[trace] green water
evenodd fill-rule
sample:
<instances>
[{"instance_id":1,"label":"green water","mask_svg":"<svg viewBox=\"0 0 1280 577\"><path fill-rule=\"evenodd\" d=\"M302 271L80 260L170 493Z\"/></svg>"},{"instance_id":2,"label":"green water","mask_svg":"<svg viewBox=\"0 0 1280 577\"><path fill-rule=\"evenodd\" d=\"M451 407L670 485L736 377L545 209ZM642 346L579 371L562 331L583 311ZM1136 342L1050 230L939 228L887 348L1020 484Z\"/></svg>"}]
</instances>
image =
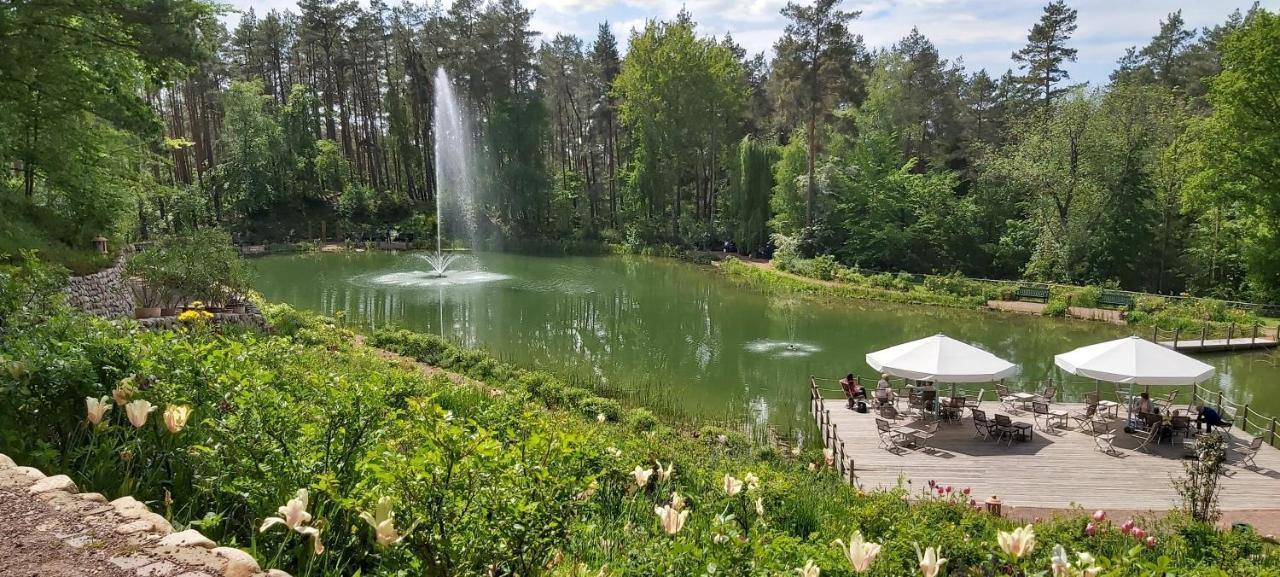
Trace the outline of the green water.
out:
<instances>
[{"instance_id":1,"label":"green water","mask_svg":"<svg viewBox=\"0 0 1280 577\"><path fill-rule=\"evenodd\" d=\"M769 294L737 286L713 269L672 260L635 257L537 257L497 254L464 257L460 267L508 277L474 284L443 287L415 286L427 263L412 253L346 253L263 257L253 261L257 270L256 286L267 298L332 315L341 312L350 323L375 328L391 324L444 335L466 345L481 347L519 365L541 367L628 394L665 412L696 419L736 421L788 429L807 420L808 375L837 377L848 372L873 375L863 358L867 352L941 332L986 349L1023 367L1015 386L1031 391L1046 377L1063 378L1052 366L1053 354L1130 333L1128 329L1099 323L1048 319L1010 314L848 300L831 302ZM1271 354L1255 352L1200 357L1218 368L1218 376L1207 387L1220 387L1228 397L1280 416L1280 399L1275 398L1273 384L1280 375ZM1094 390L1093 381L1066 381L1068 396Z\"/></svg>"}]
</instances>

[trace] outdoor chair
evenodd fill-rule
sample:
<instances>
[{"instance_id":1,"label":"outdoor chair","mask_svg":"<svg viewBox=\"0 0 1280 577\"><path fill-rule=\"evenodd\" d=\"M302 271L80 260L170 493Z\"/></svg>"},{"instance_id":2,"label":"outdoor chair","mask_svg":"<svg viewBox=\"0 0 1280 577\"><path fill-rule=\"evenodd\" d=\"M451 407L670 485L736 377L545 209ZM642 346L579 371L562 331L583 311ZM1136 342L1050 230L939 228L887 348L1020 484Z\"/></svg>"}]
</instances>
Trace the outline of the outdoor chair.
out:
<instances>
[{"instance_id":1,"label":"outdoor chair","mask_svg":"<svg viewBox=\"0 0 1280 577\"><path fill-rule=\"evenodd\" d=\"M924 399L918 395L912 395L908 397L908 411L913 411L922 416L926 413Z\"/></svg>"},{"instance_id":2,"label":"outdoor chair","mask_svg":"<svg viewBox=\"0 0 1280 577\"><path fill-rule=\"evenodd\" d=\"M1009 416L997 413L994 417L994 428L997 434L997 440L1007 436L1009 440L1007 444L1011 445L1014 439L1017 434L1017 430Z\"/></svg>"},{"instance_id":3,"label":"outdoor chair","mask_svg":"<svg viewBox=\"0 0 1280 577\"><path fill-rule=\"evenodd\" d=\"M973 408L971 412L974 425L977 436L985 440L989 440L992 436L994 429L994 424L989 421L984 410Z\"/></svg>"},{"instance_id":4,"label":"outdoor chair","mask_svg":"<svg viewBox=\"0 0 1280 577\"><path fill-rule=\"evenodd\" d=\"M1078 423L1077 427L1083 432L1087 423L1096 419L1098 415L1098 405L1096 399L1094 402L1086 404L1083 411L1072 413L1069 417Z\"/></svg>"},{"instance_id":5,"label":"outdoor chair","mask_svg":"<svg viewBox=\"0 0 1280 577\"><path fill-rule=\"evenodd\" d=\"M1170 418L1169 425L1169 429L1171 433L1171 437L1182 436L1185 441L1190 433L1192 422L1189 416L1175 414Z\"/></svg>"},{"instance_id":6,"label":"outdoor chair","mask_svg":"<svg viewBox=\"0 0 1280 577\"><path fill-rule=\"evenodd\" d=\"M1047 404L1053 403L1056 398L1057 389L1053 386L1048 386L1037 396L1041 401Z\"/></svg>"},{"instance_id":7,"label":"outdoor chair","mask_svg":"<svg viewBox=\"0 0 1280 577\"><path fill-rule=\"evenodd\" d=\"M1170 414L1170 409L1174 403L1175 399L1177 395L1177 391L1172 391L1163 399L1156 400L1154 404L1159 408L1162 414Z\"/></svg>"},{"instance_id":8,"label":"outdoor chair","mask_svg":"<svg viewBox=\"0 0 1280 577\"><path fill-rule=\"evenodd\" d=\"M1263 437L1258 436L1253 438L1249 445L1243 448L1236 448L1235 450L1241 457L1239 464L1241 466L1251 467L1255 466L1254 459L1258 452L1260 451L1264 441Z\"/></svg>"},{"instance_id":9,"label":"outdoor chair","mask_svg":"<svg viewBox=\"0 0 1280 577\"><path fill-rule=\"evenodd\" d=\"M917 448L928 448L926 441L936 435L939 427L939 423L935 421L917 431L908 434L908 441Z\"/></svg>"},{"instance_id":10,"label":"outdoor chair","mask_svg":"<svg viewBox=\"0 0 1280 577\"><path fill-rule=\"evenodd\" d=\"M1092 404L1097 405L1100 399L1099 394L1095 392L1096 393L1090 393L1086 394L1085 399L1085 404Z\"/></svg>"},{"instance_id":11,"label":"outdoor chair","mask_svg":"<svg viewBox=\"0 0 1280 577\"><path fill-rule=\"evenodd\" d=\"M906 446L907 440L903 434L894 431L889 422L880 418L876 418L876 424L881 448L894 453L903 450L910 449Z\"/></svg>"},{"instance_id":12,"label":"outdoor chair","mask_svg":"<svg viewBox=\"0 0 1280 577\"><path fill-rule=\"evenodd\" d=\"M895 422L903 419L903 417L894 405L890 404L881 407L879 411L880 416L884 419L890 420Z\"/></svg>"},{"instance_id":13,"label":"outdoor chair","mask_svg":"<svg viewBox=\"0 0 1280 577\"><path fill-rule=\"evenodd\" d=\"M964 408L966 407L966 396L957 396L950 399L947 405L943 407L942 412L943 418L949 421L960 421L962 417Z\"/></svg>"},{"instance_id":14,"label":"outdoor chair","mask_svg":"<svg viewBox=\"0 0 1280 577\"><path fill-rule=\"evenodd\" d=\"M1064 427L1067 426L1068 412L1060 410L1051 410L1047 403L1037 401L1032 403L1033 417L1038 424L1043 422L1042 431L1051 432L1055 430L1054 425L1059 424Z\"/></svg>"},{"instance_id":15,"label":"outdoor chair","mask_svg":"<svg viewBox=\"0 0 1280 577\"><path fill-rule=\"evenodd\" d=\"M892 389L884 389L878 391L874 397L877 407L896 406L896 399Z\"/></svg>"},{"instance_id":16,"label":"outdoor chair","mask_svg":"<svg viewBox=\"0 0 1280 577\"><path fill-rule=\"evenodd\" d=\"M1020 401L1012 395L1007 386L1003 385L997 385L997 397L1002 405L1009 411L1019 411L1018 402Z\"/></svg>"},{"instance_id":17,"label":"outdoor chair","mask_svg":"<svg viewBox=\"0 0 1280 577\"><path fill-rule=\"evenodd\" d=\"M970 409L980 409L982 401L985 395L985 388L979 390L980 391L976 397L971 399L966 396L966 402L965 406Z\"/></svg>"},{"instance_id":18,"label":"outdoor chair","mask_svg":"<svg viewBox=\"0 0 1280 577\"><path fill-rule=\"evenodd\" d=\"M1113 456L1118 456L1120 453L1115 449L1113 444L1116 437L1114 429L1111 429L1106 422L1094 420L1089 422L1092 431L1096 449Z\"/></svg>"},{"instance_id":19,"label":"outdoor chair","mask_svg":"<svg viewBox=\"0 0 1280 577\"><path fill-rule=\"evenodd\" d=\"M1141 451L1153 443L1158 444L1165 427L1163 419L1153 422L1149 422L1146 430L1135 430L1133 436L1141 441L1140 445L1135 450Z\"/></svg>"}]
</instances>

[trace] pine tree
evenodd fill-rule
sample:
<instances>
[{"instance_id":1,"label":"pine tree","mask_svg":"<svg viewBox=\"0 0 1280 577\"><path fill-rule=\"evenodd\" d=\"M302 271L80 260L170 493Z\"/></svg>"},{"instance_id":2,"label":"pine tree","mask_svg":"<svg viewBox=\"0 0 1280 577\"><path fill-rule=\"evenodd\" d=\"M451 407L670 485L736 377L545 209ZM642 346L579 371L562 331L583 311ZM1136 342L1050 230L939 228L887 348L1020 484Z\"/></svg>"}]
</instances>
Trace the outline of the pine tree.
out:
<instances>
[{"instance_id":1,"label":"pine tree","mask_svg":"<svg viewBox=\"0 0 1280 577\"><path fill-rule=\"evenodd\" d=\"M1077 11L1066 6L1064 0L1056 0L1044 8L1044 12L1039 22L1032 27L1027 37L1027 46L1012 54L1012 59L1020 64L1019 68L1024 71L1023 82L1029 86L1033 86L1042 97L1045 109L1049 108L1054 97L1062 93L1063 89L1054 88L1055 84L1070 78L1069 74L1062 66L1067 62L1076 62L1077 50L1065 45L1076 29Z\"/></svg>"}]
</instances>

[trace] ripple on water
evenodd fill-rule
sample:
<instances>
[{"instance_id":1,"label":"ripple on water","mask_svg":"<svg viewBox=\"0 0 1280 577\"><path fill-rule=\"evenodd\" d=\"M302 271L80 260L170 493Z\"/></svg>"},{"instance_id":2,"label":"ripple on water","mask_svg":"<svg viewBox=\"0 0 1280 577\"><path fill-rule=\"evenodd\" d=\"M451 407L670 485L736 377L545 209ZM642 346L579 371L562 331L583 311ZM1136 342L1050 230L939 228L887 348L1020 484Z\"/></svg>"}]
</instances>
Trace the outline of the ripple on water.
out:
<instances>
[{"instance_id":1,"label":"ripple on water","mask_svg":"<svg viewBox=\"0 0 1280 577\"><path fill-rule=\"evenodd\" d=\"M800 357L806 357L816 353L821 352L821 348L815 345L801 342L767 339L759 339L745 344L745 349L750 352L783 358Z\"/></svg>"},{"instance_id":2,"label":"ripple on water","mask_svg":"<svg viewBox=\"0 0 1280 577\"><path fill-rule=\"evenodd\" d=\"M405 288L430 288L469 285L503 280L513 278L507 275L485 271L464 270L462 271L449 271L443 278L427 271L415 271L362 275L352 279L353 283L360 286L385 286Z\"/></svg>"}]
</instances>

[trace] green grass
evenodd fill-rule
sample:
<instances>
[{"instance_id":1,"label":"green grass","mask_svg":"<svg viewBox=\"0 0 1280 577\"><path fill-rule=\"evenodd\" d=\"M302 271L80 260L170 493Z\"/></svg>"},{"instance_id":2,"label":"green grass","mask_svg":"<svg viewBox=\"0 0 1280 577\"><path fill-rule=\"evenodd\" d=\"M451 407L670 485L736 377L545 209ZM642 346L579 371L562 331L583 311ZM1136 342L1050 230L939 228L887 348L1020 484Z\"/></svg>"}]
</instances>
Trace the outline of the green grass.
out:
<instances>
[{"instance_id":1,"label":"green grass","mask_svg":"<svg viewBox=\"0 0 1280 577\"><path fill-rule=\"evenodd\" d=\"M91 246L92 234L83 234L73 225L51 210L28 203L25 199L4 193L0 193L0 248L0 254L13 263L22 250L36 250L43 261L63 266L74 274L80 275L95 272L109 265L111 260L98 254Z\"/></svg>"}]
</instances>

